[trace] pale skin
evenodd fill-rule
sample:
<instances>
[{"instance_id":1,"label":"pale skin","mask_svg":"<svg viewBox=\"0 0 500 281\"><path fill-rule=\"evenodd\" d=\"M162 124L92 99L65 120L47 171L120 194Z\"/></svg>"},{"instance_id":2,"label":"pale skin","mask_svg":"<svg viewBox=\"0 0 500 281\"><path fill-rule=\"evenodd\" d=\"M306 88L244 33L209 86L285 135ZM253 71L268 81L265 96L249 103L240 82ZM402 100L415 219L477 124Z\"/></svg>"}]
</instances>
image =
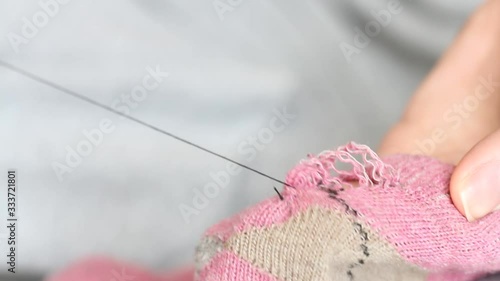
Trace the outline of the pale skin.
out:
<instances>
[{"instance_id":1,"label":"pale skin","mask_svg":"<svg viewBox=\"0 0 500 281\"><path fill-rule=\"evenodd\" d=\"M378 151L381 156L399 153L412 154L427 154L448 163L457 165L451 178L450 193L456 208L470 221L478 220L500 207L500 1L490 0L480 6L471 16L453 43L413 95L401 119L386 135ZM422 149L424 143L426 148Z\"/></svg>"}]
</instances>

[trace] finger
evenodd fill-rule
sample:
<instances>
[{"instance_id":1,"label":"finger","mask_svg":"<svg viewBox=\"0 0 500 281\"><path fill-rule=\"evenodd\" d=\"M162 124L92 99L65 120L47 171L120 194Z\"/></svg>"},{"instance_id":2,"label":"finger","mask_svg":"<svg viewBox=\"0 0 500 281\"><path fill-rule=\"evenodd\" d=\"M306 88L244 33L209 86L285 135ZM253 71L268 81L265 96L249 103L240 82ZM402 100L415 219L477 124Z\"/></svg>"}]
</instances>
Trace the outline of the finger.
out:
<instances>
[{"instance_id":1,"label":"finger","mask_svg":"<svg viewBox=\"0 0 500 281\"><path fill-rule=\"evenodd\" d=\"M500 129L480 142L470 151L465 156L460 162L453 173L451 181L451 196L454 203L457 208L470 222L481 218L495 210L500 208Z\"/></svg>"},{"instance_id":2,"label":"finger","mask_svg":"<svg viewBox=\"0 0 500 281\"><path fill-rule=\"evenodd\" d=\"M500 1L488 1L473 14L455 41L425 80L412 98L401 121L392 129L383 141L379 150L380 154L408 153L432 155L442 160L456 164L475 143L500 127L500 95L495 93L499 90L500 72L500 16Z\"/></svg>"}]
</instances>

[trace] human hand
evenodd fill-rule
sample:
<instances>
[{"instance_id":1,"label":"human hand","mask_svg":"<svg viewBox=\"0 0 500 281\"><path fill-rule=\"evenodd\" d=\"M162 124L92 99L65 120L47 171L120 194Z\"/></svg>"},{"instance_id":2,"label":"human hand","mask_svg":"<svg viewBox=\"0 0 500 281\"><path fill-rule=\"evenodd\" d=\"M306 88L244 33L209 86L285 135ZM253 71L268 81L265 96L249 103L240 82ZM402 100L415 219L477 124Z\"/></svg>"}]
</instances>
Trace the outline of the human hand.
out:
<instances>
[{"instance_id":1,"label":"human hand","mask_svg":"<svg viewBox=\"0 0 500 281\"><path fill-rule=\"evenodd\" d=\"M404 153L429 155L457 166L452 176L450 188L451 197L457 209L471 221L479 219L496 209L500 209L500 16L500 1L491 0L484 3L471 17L454 42L415 93L399 123L392 128L383 141L379 150L380 155Z\"/></svg>"}]
</instances>

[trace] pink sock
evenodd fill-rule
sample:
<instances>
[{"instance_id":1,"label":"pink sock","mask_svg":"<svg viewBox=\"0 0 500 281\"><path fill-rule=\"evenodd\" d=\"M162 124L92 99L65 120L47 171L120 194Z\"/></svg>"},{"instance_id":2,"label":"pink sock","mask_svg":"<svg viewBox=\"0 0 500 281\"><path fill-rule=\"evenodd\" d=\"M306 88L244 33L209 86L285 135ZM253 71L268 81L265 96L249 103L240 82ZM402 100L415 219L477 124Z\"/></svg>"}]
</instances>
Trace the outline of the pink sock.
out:
<instances>
[{"instance_id":1,"label":"pink sock","mask_svg":"<svg viewBox=\"0 0 500 281\"><path fill-rule=\"evenodd\" d=\"M140 267L125 263L118 262L107 258L91 258L77 263L69 267L63 271L47 279L47 281L193 281L193 269L187 268L170 274L158 275L148 272Z\"/></svg>"},{"instance_id":2,"label":"pink sock","mask_svg":"<svg viewBox=\"0 0 500 281\"><path fill-rule=\"evenodd\" d=\"M196 260L197 265L196 280L219 281L286 281L291 280L338 281L418 281L472 281L491 272L500 271L500 213L494 213L477 222L469 223L454 207L448 194L449 182L453 167L428 157L420 156L398 155L381 159L366 146L351 143L334 151L328 151L303 161L289 173L282 195L283 201L276 196L210 228L206 233L197 249ZM335 165L341 162L351 164L351 168L344 172Z\"/></svg>"}]
</instances>

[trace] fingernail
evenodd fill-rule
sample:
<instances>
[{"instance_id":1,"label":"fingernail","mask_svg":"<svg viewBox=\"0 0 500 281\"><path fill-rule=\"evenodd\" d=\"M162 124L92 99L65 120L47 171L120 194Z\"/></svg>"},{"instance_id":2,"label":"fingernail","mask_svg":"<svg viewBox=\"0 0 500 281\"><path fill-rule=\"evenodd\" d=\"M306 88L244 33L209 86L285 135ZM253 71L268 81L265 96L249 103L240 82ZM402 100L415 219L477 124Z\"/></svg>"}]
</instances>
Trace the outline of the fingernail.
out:
<instances>
[{"instance_id":1,"label":"fingernail","mask_svg":"<svg viewBox=\"0 0 500 281\"><path fill-rule=\"evenodd\" d=\"M479 166L470 174L466 176L462 182L466 189L461 193L461 197L466 217L470 221L474 221L481 218L494 211L500 209L500 161L492 161Z\"/></svg>"}]
</instances>

